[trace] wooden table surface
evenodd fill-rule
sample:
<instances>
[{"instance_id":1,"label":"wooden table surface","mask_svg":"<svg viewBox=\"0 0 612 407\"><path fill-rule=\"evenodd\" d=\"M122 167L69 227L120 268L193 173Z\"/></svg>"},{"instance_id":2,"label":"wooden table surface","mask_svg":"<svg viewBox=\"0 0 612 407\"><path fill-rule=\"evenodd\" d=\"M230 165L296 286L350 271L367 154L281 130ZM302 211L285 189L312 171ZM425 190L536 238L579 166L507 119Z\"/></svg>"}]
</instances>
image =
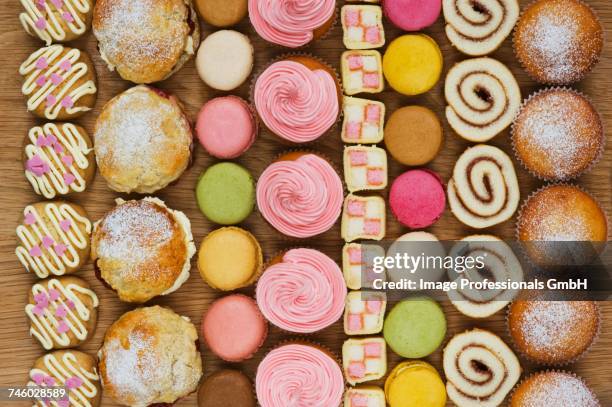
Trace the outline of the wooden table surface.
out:
<instances>
[{"instance_id":1,"label":"wooden table surface","mask_svg":"<svg viewBox=\"0 0 612 407\"><path fill-rule=\"evenodd\" d=\"M10 1L0 8L0 132L2 139L0 151L0 207L2 212L0 228L0 386L24 384L33 361L44 351L29 335L29 323L23 311L30 285L37 279L22 268L13 253L17 242L14 231L25 204L41 200L32 190L23 173L22 144L29 128L41 122L27 112L20 90L21 80L17 72L22 61L42 43L26 34L19 23L20 2ZM444 122L445 139L441 154L429 165L448 182L455 160L469 144L452 132L444 120L443 78L450 66L466 57L452 48L444 33L443 17L425 31L439 43L444 55L444 70L442 79L429 93L416 97L404 97L390 89L372 97L384 101L389 112L408 104L424 105L434 110ZM588 355L567 369L584 377L593 388L604 406L612 406L612 364L608 362L612 353L612 302L601 303L604 319L601 337ZM157 194L171 207L184 211L191 221L196 244L215 227L198 211L194 195L195 183L201 172L215 161L198 146L195 151L195 163L176 183ZM606 126L612 124L612 104L608 96L612 81L612 2L605 0L589 0L606 27L608 41L601 61L590 75L575 87L590 96L601 113ZM166 297L153 300L150 304L163 304L190 318L196 326L211 302L223 294L210 288L203 282L194 266L189 280L176 292ZM95 38L89 32L86 37L72 44L89 52L96 66L99 86L98 100L94 110L76 121L91 133L96 118L104 104L111 98L132 85L108 70L97 52ZM80 348L94 356L100 346L106 328L119 316L134 307L120 301L96 279L90 262L76 274L89 282L100 298L99 319L95 335ZM205 101L219 94L201 83L192 59L175 75L157 86L177 95L184 103L192 120ZM612 137L608 134L608 147L603 158L591 172L579 178L577 182L591 192L612 216ZM108 188L103 178L98 175L87 191L70 199L86 208L92 220L96 220L114 206L114 199L119 195ZM262 131L253 147L236 161L248 168L257 178L275 155L286 149L271 135ZM448 321L447 341L452 335L472 327L491 329L507 340L504 311L482 321L470 319L459 314L449 302L443 304ZM295 246L266 224L255 211L242 225L256 235L268 257L286 246ZM341 28L338 24L326 38L300 51L320 56L339 70L339 58L343 48ZM256 48L254 73L263 68L269 59L288 51L269 45L259 38L246 19L236 28L251 38ZM508 38L502 47L492 55L508 65L519 81L524 97L540 87L523 72L512 53L511 42ZM457 239L475 232L460 224L448 210L430 230L441 239ZM304 245L320 249L339 262L342 243L338 224L333 228L319 239L305 241ZM248 362L233 365L253 377L258 363L269 348L289 336L272 327L264 347ZM345 336L340 322L310 337L339 353ZM343 145L337 132L311 147L321 151L341 167ZM515 162L523 198L541 185ZM486 231L507 239L513 238L515 218ZM225 365L202 346L206 375ZM406 232L389 213L387 238L395 238ZM506 130L490 142L511 153ZM401 33L385 21L387 43ZM406 169L390 160L390 179ZM440 370L441 350L437 349L428 359ZM195 394L176 404L182 406L196 406ZM389 370L401 359L389 350ZM234 93L248 98L248 82ZM535 368L521 359L525 372L532 372ZM104 397L102 406L114 405L109 398ZM203 30L207 35L213 28L202 23Z\"/></svg>"}]
</instances>

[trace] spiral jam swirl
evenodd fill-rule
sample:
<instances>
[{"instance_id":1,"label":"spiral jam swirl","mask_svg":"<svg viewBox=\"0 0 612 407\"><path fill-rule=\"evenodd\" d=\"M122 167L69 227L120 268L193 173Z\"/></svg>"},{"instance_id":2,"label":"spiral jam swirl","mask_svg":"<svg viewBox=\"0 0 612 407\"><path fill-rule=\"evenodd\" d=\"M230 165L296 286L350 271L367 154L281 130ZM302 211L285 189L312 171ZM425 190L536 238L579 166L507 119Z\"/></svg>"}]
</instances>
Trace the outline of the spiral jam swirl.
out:
<instances>
[{"instance_id":1,"label":"spiral jam swirl","mask_svg":"<svg viewBox=\"0 0 612 407\"><path fill-rule=\"evenodd\" d=\"M508 68L498 61L490 58L476 58L463 61L452 67L447 76L445 84L445 97L448 103L446 110L446 116L450 125L461 137L474 142L484 142L492 138L509 126L520 109L521 101L520 89L516 80Z\"/></svg>"},{"instance_id":2,"label":"spiral jam swirl","mask_svg":"<svg viewBox=\"0 0 612 407\"><path fill-rule=\"evenodd\" d=\"M338 118L339 110L338 94L335 80L330 73L322 69L312 70L300 63L292 61L279 61L269 66L257 79L254 89L254 100L257 111L261 119L268 128L277 135L282 138L295 143L302 143L312 141L320 137L332 127Z\"/></svg>"},{"instance_id":3,"label":"spiral jam swirl","mask_svg":"<svg viewBox=\"0 0 612 407\"><path fill-rule=\"evenodd\" d=\"M452 178L448 184L448 199L452 213L463 223L474 228L480 229L489 227L508 220L515 212L519 204L520 194L517 178L511 159L499 148L482 144L467 149L459 158L455 165Z\"/></svg>"},{"instance_id":4,"label":"spiral jam swirl","mask_svg":"<svg viewBox=\"0 0 612 407\"><path fill-rule=\"evenodd\" d=\"M521 373L521 369L518 359L512 351L497 335L484 330L475 329L453 336L444 350L443 359L443 366L447 381L447 393L451 400L458 406L468 406L476 405L486 407L495 407L500 405L519 379Z\"/></svg>"},{"instance_id":5,"label":"spiral jam swirl","mask_svg":"<svg viewBox=\"0 0 612 407\"><path fill-rule=\"evenodd\" d=\"M338 363L325 352L313 346L298 344L289 344L277 348L268 353L257 368L256 379L256 387L257 399L262 407L301 407L324 406L340 406L344 388L344 378Z\"/></svg>"},{"instance_id":6,"label":"spiral jam swirl","mask_svg":"<svg viewBox=\"0 0 612 407\"><path fill-rule=\"evenodd\" d=\"M317 250L300 248L288 251L282 258L282 262L274 264L267 269L258 282L256 292L257 303L262 313L270 322L284 330L297 333L311 333L326 328L338 320L343 315L346 295L346 285L340 268L332 259Z\"/></svg>"},{"instance_id":7,"label":"spiral jam swirl","mask_svg":"<svg viewBox=\"0 0 612 407\"><path fill-rule=\"evenodd\" d=\"M279 161L272 164L261 174L257 184L257 202L260 213L272 226L285 235L298 238L306 238L314 236L329 230L334 224L340 215L343 202L343 189L341 180L332 166L323 159L313 154L306 154L293 161Z\"/></svg>"},{"instance_id":8,"label":"spiral jam swirl","mask_svg":"<svg viewBox=\"0 0 612 407\"><path fill-rule=\"evenodd\" d=\"M447 23L445 28L447 36L456 48L466 54L475 56L486 55L496 50L510 33L518 19L520 10L517 0L443 0L443 7L444 16Z\"/></svg>"},{"instance_id":9,"label":"spiral jam swirl","mask_svg":"<svg viewBox=\"0 0 612 407\"><path fill-rule=\"evenodd\" d=\"M294 48L306 45L314 39L314 30L323 26L331 19L335 11L335 0L249 0L248 5L249 15L252 25L260 36L269 42L283 46Z\"/></svg>"}]
</instances>

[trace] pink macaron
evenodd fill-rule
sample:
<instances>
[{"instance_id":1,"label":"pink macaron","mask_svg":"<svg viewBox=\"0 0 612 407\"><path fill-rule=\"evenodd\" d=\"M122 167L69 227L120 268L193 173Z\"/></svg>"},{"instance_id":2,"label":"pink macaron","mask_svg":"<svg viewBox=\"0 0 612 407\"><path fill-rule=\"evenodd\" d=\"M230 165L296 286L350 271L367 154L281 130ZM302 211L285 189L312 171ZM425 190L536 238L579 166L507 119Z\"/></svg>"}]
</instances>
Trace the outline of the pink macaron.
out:
<instances>
[{"instance_id":1,"label":"pink macaron","mask_svg":"<svg viewBox=\"0 0 612 407\"><path fill-rule=\"evenodd\" d=\"M439 16L441 11L441 0L383 0L383 5L384 13L391 22L398 27L406 31L418 31L433 24Z\"/></svg>"},{"instance_id":2,"label":"pink macaron","mask_svg":"<svg viewBox=\"0 0 612 407\"><path fill-rule=\"evenodd\" d=\"M443 185L440 178L435 172L424 169L408 170L393 181L390 191L389 198L390 207L394 215L400 223L412 229L419 229L428 227L437 221L444 212L446 204L446 198Z\"/></svg>"},{"instance_id":3,"label":"pink macaron","mask_svg":"<svg viewBox=\"0 0 612 407\"><path fill-rule=\"evenodd\" d=\"M257 133L257 123L254 117L252 110L246 101L236 96L226 96L215 98L207 102L201 109L197 117L196 132L201 145L213 156L222 159L231 159L239 156L249 149L255 140Z\"/></svg>"},{"instance_id":4,"label":"pink macaron","mask_svg":"<svg viewBox=\"0 0 612 407\"><path fill-rule=\"evenodd\" d=\"M251 298L241 294L234 294L220 298L213 303L203 317L201 328L202 335L207 345L213 353L225 361L238 362L251 358L263 344L267 336L268 326L255 301Z\"/></svg>"}]
</instances>

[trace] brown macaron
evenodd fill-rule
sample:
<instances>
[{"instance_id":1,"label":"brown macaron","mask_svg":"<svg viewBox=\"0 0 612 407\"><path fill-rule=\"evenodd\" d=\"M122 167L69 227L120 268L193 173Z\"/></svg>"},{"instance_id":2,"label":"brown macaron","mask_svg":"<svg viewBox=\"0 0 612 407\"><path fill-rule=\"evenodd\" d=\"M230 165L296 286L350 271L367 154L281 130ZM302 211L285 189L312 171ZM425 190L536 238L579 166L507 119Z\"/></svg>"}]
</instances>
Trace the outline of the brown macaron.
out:
<instances>
[{"instance_id":1,"label":"brown macaron","mask_svg":"<svg viewBox=\"0 0 612 407\"><path fill-rule=\"evenodd\" d=\"M229 406L236 407L255 407L256 403L252 384L248 377L238 370L223 369L213 373L204 380L201 385L198 394L198 405L201 407L225 407Z\"/></svg>"},{"instance_id":2,"label":"brown macaron","mask_svg":"<svg viewBox=\"0 0 612 407\"><path fill-rule=\"evenodd\" d=\"M433 160L440 150L443 140L443 131L440 122L435 113L426 107L418 106L407 106L399 109L392 113L387 122L384 131L384 141L388 151L396 161L409 166L418 166L423 165Z\"/></svg>"},{"instance_id":3,"label":"brown macaron","mask_svg":"<svg viewBox=\"0 0 612 407\"><path fill-rule=\"evenodd\" d=\"M226 27L234 25L241 21L247 14L248 8L248 0L195 0L195 4L198 12L204 21L216 27Z\"/></svg>"}]
</instances>

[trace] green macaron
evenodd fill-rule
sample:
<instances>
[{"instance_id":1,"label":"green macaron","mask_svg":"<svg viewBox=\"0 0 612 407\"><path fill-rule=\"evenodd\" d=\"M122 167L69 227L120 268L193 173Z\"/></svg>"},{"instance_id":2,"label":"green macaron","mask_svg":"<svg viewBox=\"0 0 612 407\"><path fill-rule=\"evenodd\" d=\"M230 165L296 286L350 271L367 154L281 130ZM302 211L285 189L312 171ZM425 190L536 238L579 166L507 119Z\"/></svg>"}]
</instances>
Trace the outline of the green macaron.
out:
<instances>
[{"instance_id":1,"label":"green macaron","mask_svg":"<svg viewBox=\"0 0 612 407\"><path fill-rule=\"evenodd\" d=\"M237 164L229 162L222 162L209 167L201 176L196 187L196 197L198 205L203 214L211 221L223 225L231 225L239 223L248 217L254 208L255 200L255 190L254 181L250 173L243 167Z\"/></svg>"},{"instance_id":2,"label":"green macaron","mask_svg":"<svg viewBox=\"0 0 612 407\"><path fill-rule=\"evenodd\" d=\"M403 357L413 359L422 358L434 352L441 344L445 337L447 325L445 316L439 304L430 298L421 296L407 299L395 305L384 320L384 338L394 352Z\"/></svg>"}]
</instances>

